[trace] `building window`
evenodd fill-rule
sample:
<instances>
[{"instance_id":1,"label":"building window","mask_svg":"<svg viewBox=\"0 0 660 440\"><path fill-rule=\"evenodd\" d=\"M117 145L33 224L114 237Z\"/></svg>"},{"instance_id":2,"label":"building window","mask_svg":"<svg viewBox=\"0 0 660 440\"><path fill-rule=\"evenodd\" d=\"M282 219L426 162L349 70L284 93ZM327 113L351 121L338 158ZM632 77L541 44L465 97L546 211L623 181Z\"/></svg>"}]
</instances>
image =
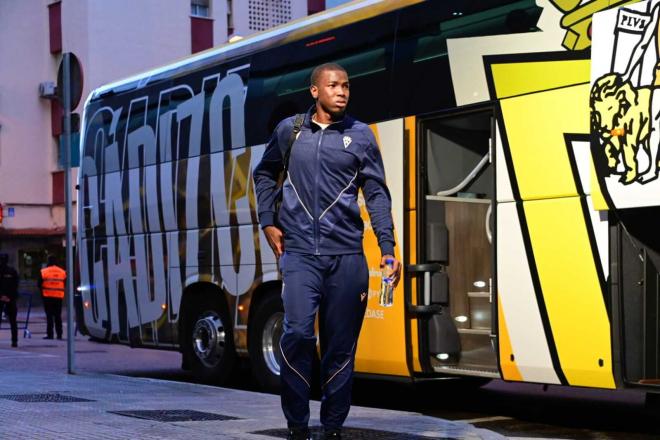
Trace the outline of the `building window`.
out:
<instances>
[{"instance_id":1,"label":"building window","mask_svg":"<svg viewBox=\"0 0 660 440\"><path fill-rule=\"evenodd\" d=\"M307 14L310 15L315 14L324 10L325 10L325 0L307 0Z\"/></svg>"},{"instance_id":2,"label":"building window","mask_svg":"<svg viewBox=\"0 0 660 440\"><path fill-rule=\"evenodd\" d=\"M209 0L191 0L191 15L198 17L210 17L210 11Z\"/></svg>"}]
</instances>

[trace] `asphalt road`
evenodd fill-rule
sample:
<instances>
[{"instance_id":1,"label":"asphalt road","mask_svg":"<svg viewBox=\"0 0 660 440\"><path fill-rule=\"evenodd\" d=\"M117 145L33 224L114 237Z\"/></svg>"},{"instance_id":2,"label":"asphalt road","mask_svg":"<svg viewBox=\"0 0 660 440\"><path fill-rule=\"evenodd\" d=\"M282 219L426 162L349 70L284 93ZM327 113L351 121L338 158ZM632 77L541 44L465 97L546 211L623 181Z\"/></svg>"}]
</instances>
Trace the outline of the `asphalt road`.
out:
<instances>
[{"instance_id":1,"label":"asphalt road","mask_svg":"<svg viewBox=\"0 0 660 440\"><path fill-rule=\"evenodd\" d=\"M357 405L411 411L451 420L462 420L507 436L521 438L646 440L660 438L660 408L648 409L644 407L644 395L636 391L616 392L601 390L554 387L493 381L483 386L455 381L429 382L410 384L378 381L370 379L355 379L353 403ZM191 374L180 369L180 354L176 352L139 349L88 341L86 337L76 335L75 366L77 371L106 373L187 382L197 382ZM66 341L42 340L45 333L45 319L42 313L37 312L32 315L30 326L32 338L24 338L21 333L18 349L9 348L9 332L4 321L0 336L0 370L29 369L36 371L66 371L67 365ZM258 390L248 368L244 367L237 371L228 387L247 390Z\"/></svg>"}]
</instances>

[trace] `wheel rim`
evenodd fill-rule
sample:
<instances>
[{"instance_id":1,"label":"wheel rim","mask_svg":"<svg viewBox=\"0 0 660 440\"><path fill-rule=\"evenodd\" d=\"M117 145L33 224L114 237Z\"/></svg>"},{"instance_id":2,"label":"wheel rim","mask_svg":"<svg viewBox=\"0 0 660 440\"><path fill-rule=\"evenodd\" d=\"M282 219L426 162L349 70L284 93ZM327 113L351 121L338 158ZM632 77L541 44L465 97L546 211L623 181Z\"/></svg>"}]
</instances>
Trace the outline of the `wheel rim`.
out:
<instances>
[{"instance_id":1,"label":"wheel rim","mask_svg":"<svg viewBox=\"0 0 660 440\"><path fill-rule=\"evenodd\" d=\"M280 375L280 363L282 358L279 344L283 329L283 320L284 314L281 312L277 312L269 317L265 324L262 334L262 351L265 364L271 373L278 376Z\"/></svg>"},{"instance_id":2,"label":"wheel rim","mask_svg":"<svg viewBox=\"0 0 660 440\"><path fill-rule=\"evenodd\" d=\"M226 335L222 321L216 312L210 311L199 316L194 326L192 336L192 344L196 355L203 365L207 367L214 367L218 365L223 357L225 346L225 337Z\"/></svg>"}]
</instances>

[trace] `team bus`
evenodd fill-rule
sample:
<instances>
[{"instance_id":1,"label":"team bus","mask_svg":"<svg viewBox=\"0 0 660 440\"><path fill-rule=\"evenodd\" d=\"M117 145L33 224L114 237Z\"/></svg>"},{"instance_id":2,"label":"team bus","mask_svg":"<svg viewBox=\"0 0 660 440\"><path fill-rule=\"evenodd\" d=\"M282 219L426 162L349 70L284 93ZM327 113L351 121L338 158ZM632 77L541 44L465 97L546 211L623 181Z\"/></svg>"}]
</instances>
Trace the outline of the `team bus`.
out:
<instances>
[{"instance_id":1,"label":"team bus","mask_svg":"<svg viewBox=\"0 0 660 440\"><path fill-rule=\"evenodd\" d=\"M185 364L202 378L223 382L239 360L248 360L257 381L267 390L277 390L283 315L279 266L258 225L252 173L276 124L285 117L306 111L312 103L308 89L311 70L323 62L337 62L348 70L352 89L349 113L371 126L381 149L392 199L397 258L404 263L405 276L396 290L393 308L379 307L380 255L364 204L360 199L365 229L364 246L370 268L368 303L354 366L359 374L410 380L461 377L605 388L646 387L651 393L660 382L660 304L659 163L658 20L657 2L554 0L361 0L325 11L94 90L86 101L82 126L77 251L81 277L77 303L79 329L97 340L180 351Z\"/></svg>"}]
</instances>

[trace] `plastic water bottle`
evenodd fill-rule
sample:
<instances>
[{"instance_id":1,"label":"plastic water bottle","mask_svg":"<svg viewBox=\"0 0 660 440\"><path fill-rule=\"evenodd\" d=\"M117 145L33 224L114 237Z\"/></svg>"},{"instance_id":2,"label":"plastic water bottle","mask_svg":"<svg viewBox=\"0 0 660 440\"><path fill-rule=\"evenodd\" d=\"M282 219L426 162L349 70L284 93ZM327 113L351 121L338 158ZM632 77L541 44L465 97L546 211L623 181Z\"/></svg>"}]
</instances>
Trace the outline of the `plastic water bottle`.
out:
<instances>
[{"instance_id":1,"label":"plastic water bottle","mask_svg":"<svg viewBox=\"0 0 660 440\"><path fill-rule=\"evenodd\" d=\"M394 287L393 282L393 271L394 259L387 259L384 267L382 271L382 278L380 294L379 299L379 305L383 307L391 307L393 304Z\"/></svg>"}]
</instances>

